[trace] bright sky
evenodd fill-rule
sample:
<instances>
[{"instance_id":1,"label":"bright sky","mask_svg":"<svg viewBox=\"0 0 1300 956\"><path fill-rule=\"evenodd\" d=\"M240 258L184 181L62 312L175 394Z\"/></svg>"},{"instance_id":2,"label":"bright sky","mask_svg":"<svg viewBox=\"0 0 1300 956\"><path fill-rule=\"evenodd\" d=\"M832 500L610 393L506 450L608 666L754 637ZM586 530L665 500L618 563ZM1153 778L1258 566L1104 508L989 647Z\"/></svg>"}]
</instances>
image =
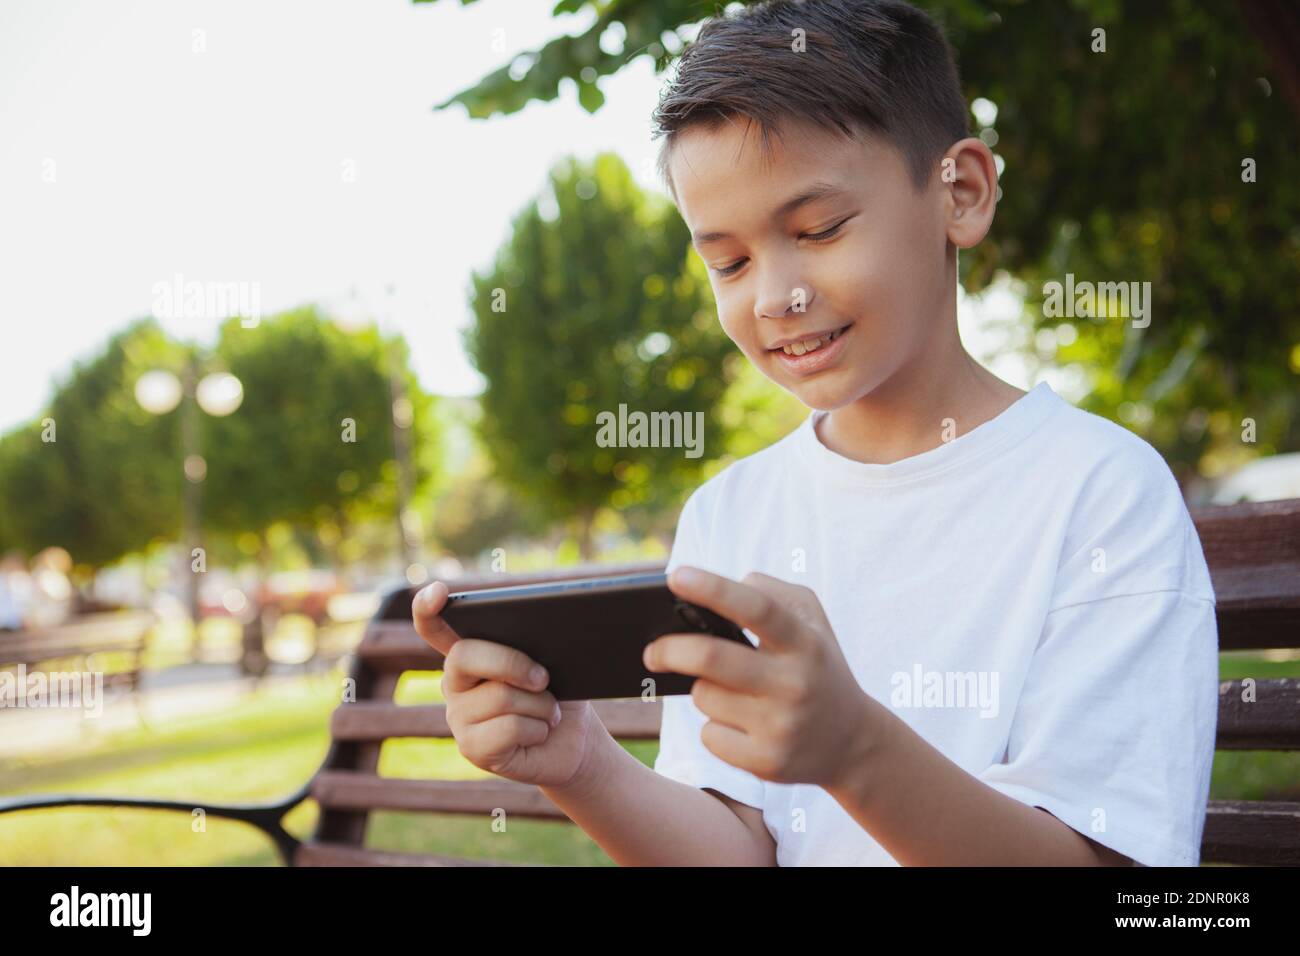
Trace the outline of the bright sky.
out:
<instances>
[{"instance_id":1,"label":"bright sky","mask_svg":"<svg viewBox=\"0 0 1300 956\"><path fill-rule=\"evenodd\" d=\"M581 109L570 86L558 100L485 122L469 120L461 107L435 113L430 107L560 32L581 33L593 15L551 18L552 3L486 0L464 7L455 0L415 5L406 0L113 0L5 0L0 19L0 433L36 414L76 359L94 354L111 334L152 309L154 283L184 280L259 282L263 315L313 300L339 313L375 315L406 336L424 387L441 394L472 394L482 385L461 349L471 269L485 269L507 236L510 219L542 189L549 166L566 155L588 158L605 149L619 153L645 189L655 189L649 121L661 83L646 57L600 84L608 102L593 116ZM163 322L176 335L211 342L216 320L178 318ZM1027 388L1022 374L994 365L1010 382Z\"/></svg>"}]
</instances>

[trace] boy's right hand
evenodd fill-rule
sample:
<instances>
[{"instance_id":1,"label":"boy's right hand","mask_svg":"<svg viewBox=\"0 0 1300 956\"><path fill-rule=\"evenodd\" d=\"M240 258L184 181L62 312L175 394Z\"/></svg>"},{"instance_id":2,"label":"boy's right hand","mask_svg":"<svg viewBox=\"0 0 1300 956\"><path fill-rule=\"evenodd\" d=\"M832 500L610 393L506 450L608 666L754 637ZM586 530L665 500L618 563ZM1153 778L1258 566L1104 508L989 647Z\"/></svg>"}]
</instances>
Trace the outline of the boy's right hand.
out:
<instances>
[{"instance_id":1,"label":"boy's right hand","mask_svg":"<svg viewBox=\"0 0 1300 956\"><path fill-rule=\"evenodd\" d=\"M534 680L533 667L541 667L525 654L503 644L459 636L440 616L449 592L444 582L434 582L419 591L413 603L413 620L420 637L445 656L442 685L448 724L462 754L474 765L511 780L559 789L577 782L590 765L603 728L588 701L558 702L546 688L550 675Z\"/></svg>"}]
</instances>

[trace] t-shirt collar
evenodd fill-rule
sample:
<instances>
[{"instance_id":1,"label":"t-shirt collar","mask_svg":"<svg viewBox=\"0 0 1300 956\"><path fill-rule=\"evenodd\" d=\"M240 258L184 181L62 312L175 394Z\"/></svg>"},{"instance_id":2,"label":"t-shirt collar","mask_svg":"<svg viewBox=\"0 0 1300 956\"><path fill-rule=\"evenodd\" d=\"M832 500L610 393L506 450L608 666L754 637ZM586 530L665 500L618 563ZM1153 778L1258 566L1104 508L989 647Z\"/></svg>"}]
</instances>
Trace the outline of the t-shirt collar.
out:
<instances>
[{"instance_id":1,"label":"t-shirt collar","mask_svg":"<svg viewBox=\"0 0 1300 956\"><path fill-rule=\"evenodd\" d=\"M932 479L955 467L966 466L1026 435L1065 401L1043 380L993 418L930 450L890 463L864 463L845 457L826 447L818 437L815 428L828 412L815 409L796 430L796 440L802 460L820 475L860 486L884 487L913 484Z\"/></svg>"}]
</instances>

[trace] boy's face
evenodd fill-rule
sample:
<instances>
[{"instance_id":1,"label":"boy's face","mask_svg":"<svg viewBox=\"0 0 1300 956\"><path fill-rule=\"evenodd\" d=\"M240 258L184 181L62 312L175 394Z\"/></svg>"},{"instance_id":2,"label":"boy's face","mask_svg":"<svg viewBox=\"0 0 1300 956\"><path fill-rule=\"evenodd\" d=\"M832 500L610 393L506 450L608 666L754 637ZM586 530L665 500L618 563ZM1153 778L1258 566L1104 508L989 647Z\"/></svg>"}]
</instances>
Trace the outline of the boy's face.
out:
<instances>
[{"instance_id":1,"label":"boy's face","mask_svg":"<svg viewBox=\"0 0 1300 956\"><path fill-rule=\"evenodd\" d=\"M669 164L680 213L693 234L693 244L707 265L722 327L758 370L812 408L832 410L854 402L917 361L953 305L955 276L949 277L945 194L938 166L923 193L915 191L900 152L880 138L843 139L810 124L789 122L783 140L772 139L771 163L764 161L755 126L742 118L713 130L692 126L678 135ZM786 210L784 205L819 185L835 191ZM820 346L806 352L802 343L787 353L782 344L820 339Z\"/></svg>"}]
</instances>

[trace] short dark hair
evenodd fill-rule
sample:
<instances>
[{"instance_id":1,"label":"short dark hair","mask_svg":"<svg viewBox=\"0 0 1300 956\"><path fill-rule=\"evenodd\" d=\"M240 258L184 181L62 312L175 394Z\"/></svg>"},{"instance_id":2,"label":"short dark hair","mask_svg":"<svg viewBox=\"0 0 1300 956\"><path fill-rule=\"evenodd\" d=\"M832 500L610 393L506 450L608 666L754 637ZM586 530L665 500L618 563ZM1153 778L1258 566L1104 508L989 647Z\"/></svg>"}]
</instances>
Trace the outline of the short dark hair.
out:
<instances>
[{"instance_id":1,"label":"short dark hair","mask_svg":"<svg viewBox=\"0 0 1300 956\"><path fill-rule=\"evenodd\" d=\"M782 118L802 118L850 137L863 130L882 135L902 153L917 191L925 187L939 157L955 142L969 135L968 112L950 45L928 13L900 0L769 0L728 15L709 19L684 51L652 117L655 138L665 136L658 158L658 173L676 198L668 168L676 135L693 125L713 129L739 115L759 123L765 155L770 155L770 133L779 136ZM805 50L795 52L793 41L797 29L804 30Z\"/></svg>"}]
</instances>

